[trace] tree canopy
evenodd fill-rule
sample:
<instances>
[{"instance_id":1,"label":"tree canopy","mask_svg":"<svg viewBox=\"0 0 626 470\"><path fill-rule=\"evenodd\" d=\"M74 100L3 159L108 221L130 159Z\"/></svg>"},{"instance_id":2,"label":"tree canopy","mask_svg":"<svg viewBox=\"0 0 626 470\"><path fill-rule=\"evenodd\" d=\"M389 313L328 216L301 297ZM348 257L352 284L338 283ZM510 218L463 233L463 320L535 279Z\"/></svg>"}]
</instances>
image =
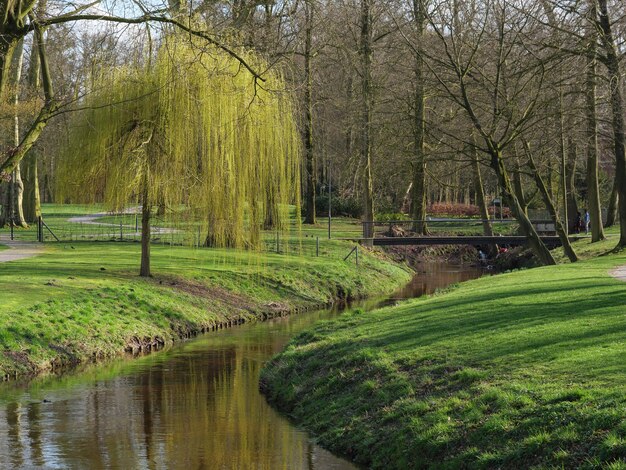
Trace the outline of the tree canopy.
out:
<instances>
[{"instance_id":1,"label":"tree canopy","mask_svg":"<svg viewBox=\"0 0 626 470\"><path fill-rule=\"evenodd\" d=\"M136 203L150 207L156 204L177 207L182 204L202 222L207 244L240 247L258 245L260 229L269 215L277 226L285 226L290 204L300 207L299 169L300 155L299 136L294 122L292 101L280 74L274 70L266 71L263 84L256 80L228 55L215 47L172 34L163 42L153 63L102 70L93 80L89 91L72 118L71 131L60 165L58 186L61 197L77 201L104 200L110 209L118 210ZM250 53L242 52L248 62L265 69L262 60Z\"/></svg>"}]
</instances>

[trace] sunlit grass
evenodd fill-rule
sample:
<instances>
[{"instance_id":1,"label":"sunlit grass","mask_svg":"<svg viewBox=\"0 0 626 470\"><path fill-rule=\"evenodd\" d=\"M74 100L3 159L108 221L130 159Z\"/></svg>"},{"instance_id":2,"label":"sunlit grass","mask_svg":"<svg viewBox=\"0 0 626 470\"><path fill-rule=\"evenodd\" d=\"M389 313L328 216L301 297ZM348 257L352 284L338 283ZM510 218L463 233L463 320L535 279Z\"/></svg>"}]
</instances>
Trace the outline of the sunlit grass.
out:
<instances>
[{"instance_id":1,"label":"sunlit grass","mask_svg":"<svg viewBox=\"0 0 626 470\"><path fill-rule=\"evenodd\" d=\"M593 257L611 250L617 241L614 237L600 243L578 242L576 248L587 261L515 272L470 281L445 294L409 302L370 313L357 313L319 326L297 337L285 352L275 358L263 375L270 399L294 416L298 423L313 431L321 442L332 449L352 455L363 464L377 468L410 468L433 467L450 468L519 467L610 468L626 456L626 367L623 362L626 355L626 282L610 278L609 271L626 263L626 253Z\"/></svg>"},{"instance_id":2,"label":"sunlit grass","mask_svg":"<svg viewBox=\"0 0 626 470\"><path fill-rule=\"evenodd\" d=\"M51 359L60 356L66 360L85 360L92 357L119 354L133 337L174 341L181 335L192 333L235 319L251 320L273 309L295 309L325 304L338 297L361 297L390 291L410 277L408 270L391 263L378 253L361 251L358 267L354 259L342 260L353 246L347 242L323 241L318 251L312 246L295 254L277 253L264 253L224 249L212 249L154 244L152 248L152 270L155 278L147 280L137 277L141 249L138 243L86 242L48 243L44 254L33 258L0 264L0 349L22 353L30 362L23 364L10 354L0 355L0 377L13 371L46 366Z\"/></svg>"}]
</instances>

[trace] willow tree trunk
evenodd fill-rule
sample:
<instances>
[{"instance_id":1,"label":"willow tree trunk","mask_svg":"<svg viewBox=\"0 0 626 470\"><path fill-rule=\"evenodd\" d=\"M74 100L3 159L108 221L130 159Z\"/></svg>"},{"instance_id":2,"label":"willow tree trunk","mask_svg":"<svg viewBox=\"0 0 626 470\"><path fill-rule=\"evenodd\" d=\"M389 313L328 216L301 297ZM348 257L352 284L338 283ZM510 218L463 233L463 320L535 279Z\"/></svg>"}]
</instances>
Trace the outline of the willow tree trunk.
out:
<instances>
[{"instance_id":1,"label":"willow tree trunk","mask_svg":"<svg viewBox=\"0 0 626 470\"><path fill-rule=\"evenodd\" d=\"M534 179L547 209L555 226L556 231L562 244L565 254L571 262L577 262L578 258L570 242L565 228L561 222L557 209L554 203L548 188L544 182L536 167L532 154L528 153L529 161L529 167L533 174Z\"/></svg>"},{"instance_id":2,"label":"willow tree trunk","mask_svg":"<svg viewBox=\"0 0 626 470\"><path fill-rule=\"evenodd\" d=\"M373 197L373 188L371 166L371 127L373 94L372 93L372 73L371 69L372 51L372 25L371 4L373 0L361 0L361 29L359 51L361 62L361 129L360 158L363 165L363 190L364 212L363 216L364 228L363 234L365 238L372 238L374 234L373 225L374 218Z\"/></svg>"},{"instance_id":3,"label":"willow tree trunk","mask_svg":"<svg viewBox=\"0 0 626 470\"><path fill-rule=\"evenodd\" d=\"M415 222L413 229L416 233L424 235L428 233L426 221L426 168L424 139L425 131L425 97L423 56L421 52L425 21L426 21L423 0L413 0L413 12L417 41L414 57L414 70L415 78L414 101L415 112L413 125L414 153L412 183L411 216Z\"/></svg>"},{"instance_id":4,"label":"willow tree trunk","mask_svg":"<svg viewBox=\"0 0 626 470\"><path fill-rule=\"evenodd\" d=\"M626 247L626 160L624 126L624 113L622 93L622 80L620 69L619 58L611 28L606 0L598 0L601 31L601 40L605 54L605 64L609 72L608 81L610 85L610 97L612 113L612 121L616 169L616 178L619 203L620 237L618 247Z\"/></svg>"},{"instance_id":5,"label":"willow tree trunk","mask_svg":"<svg viewBox=\"0 0 626 470\"><path fill-rule=\"evenodd\" d=\"M313 134L313 116L312 93L312 73L311 69L312 49L313 7L313 3L307 0L304 5L305 11L305 39L304 62L305 81L304 100L304 109L305 113L304 120L304 144L306 168L306 211L304 224L316 224L316 195L317 175L316 160L314 151Z\"/></svg>"},{"instance_id":6,"label":"willow tree trunk","mask_svg":"<svg viewBox=\"0 0 626 470\"><path fill-rule=\"evenodd\" d=\"M141 252L140 277L151 277L150 258L150 249L151 229L150 225L151 219L151 205L149 196L148 181L147 175L144 175L142 185L142 217L141 240Z\"/></svg>"},{"instance_id":7,"label":"willow tree trunk","mask_svg":"<svg viewBox=\"0 0 626 470\"><path fill-rule=\"evenodd\" d=\"M586 178L587 184L588 207L592 236L592 242L596 242L605 238L602 225L602 218L598 177L598 155L597 132L596 97L596 32L592 25L588 34L588 48L585 90L586 126L587 154L587 174ZM595 0L589 0L589 15L594 20L596 16Z\"/></svg>"}]
</instances>

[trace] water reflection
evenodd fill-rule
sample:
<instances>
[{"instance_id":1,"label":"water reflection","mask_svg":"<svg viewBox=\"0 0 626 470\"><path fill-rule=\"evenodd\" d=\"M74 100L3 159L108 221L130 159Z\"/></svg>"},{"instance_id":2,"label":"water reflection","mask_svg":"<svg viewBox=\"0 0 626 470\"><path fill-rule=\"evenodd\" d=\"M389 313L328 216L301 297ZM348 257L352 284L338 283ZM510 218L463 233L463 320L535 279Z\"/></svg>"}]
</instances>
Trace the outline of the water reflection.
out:
<instances>
[{"instance_id":1,"label":"water reflection","mask_svg":"<svg viewBox=\"0 0 626 470\"><path fill-rule=\"evenodd\" d=\"M25 386L7 384L0 386L0 468L47 468L236 469L355 469L350 463L336 457L311 443L307 435L291 425L268 405L258 391L258 377L263 363L282 348L293 335L318 320L335 316L336 312L327 311L293 316L289 318L235 328L208 335L170 350L132 361L120 361L58 378L39 379ZM427 292L467 277L477 277L478 272L431 266L429 276L417 276L411 289L394 297L413 296L420 289Z\"/></svg>"},{"instance_id":2,"label":"water reflection","mask_svg":"<svg viewBox=\"0 0 626 470\"><path fill-rule=\"evenodd\" d=\"M321 312L226 330L207 336L168 351L130 362L113 364L99 369L94 373L69 375L59 381L37 382L22 390L8 384L0 388L0 468L127 468L168 469L172 468L245 469L354 469L352 465L312 444L306 434L296 429L270 407L258 391L258 377L263 363L283 346L292 335L318 319L332 317L333 312Z\"/></svg>"},{"instance_id":3,"label":"water reflection","mask_svg":"<svg viewBox=\"0 0 626 470\"><path fill-rule=\"evenodd\" d=\"M429 262L415 265L416 274L409 283L390 297L391 300L407 299L432 294L453 284L477 278L485 273L484 269L479 267L463 265L452 265L443 263Z\"/></svg>"}]
</instances>

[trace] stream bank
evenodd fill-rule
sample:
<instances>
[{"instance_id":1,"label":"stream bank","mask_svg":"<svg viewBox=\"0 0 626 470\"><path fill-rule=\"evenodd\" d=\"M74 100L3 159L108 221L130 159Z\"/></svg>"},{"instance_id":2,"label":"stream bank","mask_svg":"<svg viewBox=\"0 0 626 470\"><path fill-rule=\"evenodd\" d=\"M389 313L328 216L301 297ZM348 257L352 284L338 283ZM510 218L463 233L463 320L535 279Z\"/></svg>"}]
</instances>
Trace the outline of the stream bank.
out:
<instances>
[{"instance_id":1,"label":"stream bank","mask_svg":"<svg viewBox=\"0 0 626 470\"><path fill-rule=\"evenodd\" d=\"M0 264L0 290L3 294L3 303L0 307L0 377L6 380L61 370L81 364L127 354L145 353L203 333L235 325L317 308L333 303L337 299L349 300L391 292L410 278L409 271L378 252L361 250L359 264L343 261L348 244L339 242L329 242L323 245L319 257L261 253L253 254L231 250L207 250L182 247L153 246L154 278L142 279L134 274L140 248L132 244L75 242L71 244L51 246L45 253L35 258Z\"/></svg>"},{"instance_id":2,"label":"stream bank","mask_svg":"<svg viewBox=\"0 0 626 470\"><path fill-rule=\"evenodd\" d=\"M262 373L261 385L269 401L314 435L322 445L367 467L388 469L427 468L619 468L626 457L625 448L614 443L626 440L626 400L623 394L626 378L623 360L626 350L622 335L626 327L624 312L625 297L624 284L608 275L626 262L625 253L580 262L518 271L470 281L444 293L368 312L355 312L303 332L267 364Z\"/></svg>"},{"instance_id":3,"label":"stream bank","mask_svg":"<svg viewBox=\"0 0 626 470\"><path fill-rule=\"evenodd\" d=\"M54 465L65 468L231 468L331 470L357 470L350 462L334 456L314 443L305 432L295 427L283 416L271 408L259 391L259 374L264 363L283 348L292 337L323 320L331 320L341 315L338 308L283 317L216 332L174 346L165 351L132 360L113 360L104 365L86 366L84 371L73 370L60 377L42 376L25 385L14 382L0 384L0 460L13 468L44 467ZM352 303L354 308L367 309L388 301L397 302L406 297L434 291L476 273L468 273L466 269L438 264L422 266L412 283L388 297Z\"/></svg>"}]
</instances>

